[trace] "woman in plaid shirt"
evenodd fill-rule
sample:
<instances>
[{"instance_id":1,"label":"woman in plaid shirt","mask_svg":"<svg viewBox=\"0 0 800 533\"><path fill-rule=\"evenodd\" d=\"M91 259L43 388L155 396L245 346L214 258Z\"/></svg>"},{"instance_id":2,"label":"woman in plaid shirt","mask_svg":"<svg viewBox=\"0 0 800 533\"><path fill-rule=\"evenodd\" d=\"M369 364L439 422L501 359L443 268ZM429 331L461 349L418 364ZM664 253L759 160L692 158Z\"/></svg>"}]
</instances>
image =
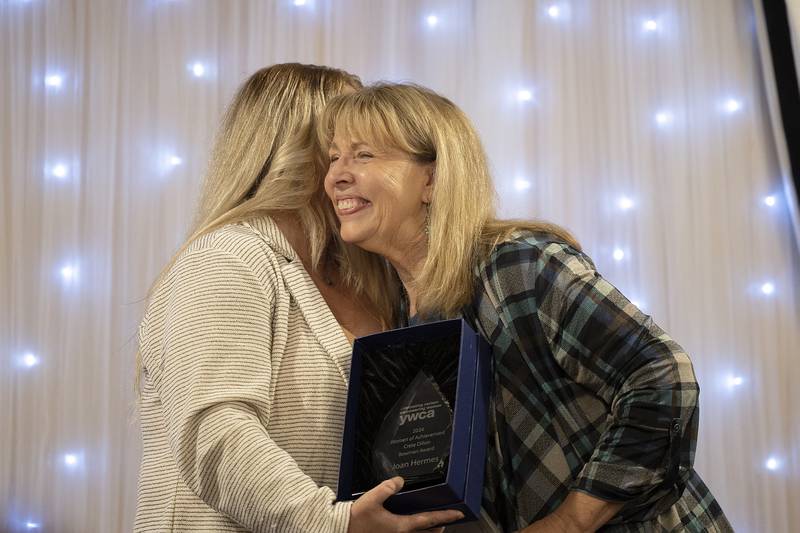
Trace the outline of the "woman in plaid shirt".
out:
<instances>
[{"instance_id":1,"label":"woman in plaid shirt","mask_svg":"<svg viewBox=\"0 0 800 533\"><path fill-rule=\"evenodd\" d=\"M493 346L494 388L482 521L472 530L544 531L732 531L723 512L692 466L698 428L698 387L688 354L596 271L593 264L567 232L555 225L495 219L491 179L480 140L468 119L453 103L429 90L406 84L381 84L332 99L319 125L320 142L329 148L330 166L324 182L343 240L384 256L396 271L407 298L394 323L465 315ZM370 283L369 272L353 273L363 283Z\"/></svg>"}]
</instances>

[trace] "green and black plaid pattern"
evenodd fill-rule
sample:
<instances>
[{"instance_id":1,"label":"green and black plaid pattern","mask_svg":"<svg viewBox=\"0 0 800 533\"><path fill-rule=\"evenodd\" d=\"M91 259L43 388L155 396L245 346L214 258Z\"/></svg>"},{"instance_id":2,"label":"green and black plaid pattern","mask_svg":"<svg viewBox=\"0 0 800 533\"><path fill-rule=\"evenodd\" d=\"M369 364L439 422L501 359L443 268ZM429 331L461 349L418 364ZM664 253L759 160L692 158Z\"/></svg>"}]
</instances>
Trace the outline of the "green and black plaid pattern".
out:
<instances>
[{"instance_id":1,"label":"green and black plaid pattern","mask_svg":"<svg viewBox=\"0 0 800 533\"><path fill-rule=\"evenodd\" d=\"M603 531L732 531L721 509L692 467L698 428L698 387L689 357L686 352L597 272L589 257L549 235L525 233L498 246L479 270L480 281L474 304L464 311L493 346L495 377L484 505L504 532L518 529L553 511L571 490L581 490L603 499L627 502L623 509Z\"/></svg>"}]
</instances>

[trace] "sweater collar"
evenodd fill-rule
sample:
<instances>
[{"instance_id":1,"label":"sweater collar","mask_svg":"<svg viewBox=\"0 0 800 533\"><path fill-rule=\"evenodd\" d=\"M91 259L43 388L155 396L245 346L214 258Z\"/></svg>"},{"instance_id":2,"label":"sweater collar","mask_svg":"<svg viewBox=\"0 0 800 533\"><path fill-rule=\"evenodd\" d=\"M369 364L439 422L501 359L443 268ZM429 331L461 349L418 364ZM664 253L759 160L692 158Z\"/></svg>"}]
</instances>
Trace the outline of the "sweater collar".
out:
<instances>
[{"instance_id":1,"label":"sweater collar","mask_svg":"<svg viewBox=\"0 0 800 533\"><path fill-rule=\"evenodd\" d=\"M291 262L299 257L277 225L270 217L265 216L248 220L242 224L252 228L253 230L262 235L266 242L278 253L282 255Z\"/></svg>"}]
</instances>

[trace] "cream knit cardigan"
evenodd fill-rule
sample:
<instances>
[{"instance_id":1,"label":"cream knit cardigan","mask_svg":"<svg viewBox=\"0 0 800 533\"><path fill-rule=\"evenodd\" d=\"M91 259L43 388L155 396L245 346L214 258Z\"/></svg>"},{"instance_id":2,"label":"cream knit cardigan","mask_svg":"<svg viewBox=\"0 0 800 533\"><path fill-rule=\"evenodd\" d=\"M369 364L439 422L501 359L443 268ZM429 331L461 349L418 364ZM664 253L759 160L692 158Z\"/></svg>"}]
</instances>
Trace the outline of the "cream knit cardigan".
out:
<instances>
[{"instance_id":1,"label":"cream knit cardigan","mask_svg":"<svg viewBox=\"0 0 800 533\"><path fill-rule=\"evenodd\" d=\"M140 410L143 442L135 531L214 531L347 532L350 503L334 503L351 354L350 344L289 243L271 220L264 218L241 224L229 225L198 239L183 253L154 292L139 331L145 374Z\"/></svg>"}]
</instances>

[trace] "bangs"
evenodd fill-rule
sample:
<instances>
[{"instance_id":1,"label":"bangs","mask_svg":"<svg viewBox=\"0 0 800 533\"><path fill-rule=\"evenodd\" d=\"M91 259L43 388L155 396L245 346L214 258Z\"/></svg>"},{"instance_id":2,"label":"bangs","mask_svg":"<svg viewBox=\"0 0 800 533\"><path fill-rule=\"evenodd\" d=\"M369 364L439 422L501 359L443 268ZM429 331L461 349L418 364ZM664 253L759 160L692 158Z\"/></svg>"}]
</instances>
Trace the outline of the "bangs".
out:
<instances>
[{"instance_id":1,"label":"bangs","mask_svg":"<svg viewBox=\"0 0 800 533\"><path fill-rule=\"evenodd\" d=\"M380 150L397 149L416 156L418 151L409 141L410 133L407 126L393 103L381 98L381 94L371 88L337 96L328 103L319 122L318 137L322 149L326 150L331 146L335 135L357 142L362 142Z\"/></svg>"}]
</instances>

